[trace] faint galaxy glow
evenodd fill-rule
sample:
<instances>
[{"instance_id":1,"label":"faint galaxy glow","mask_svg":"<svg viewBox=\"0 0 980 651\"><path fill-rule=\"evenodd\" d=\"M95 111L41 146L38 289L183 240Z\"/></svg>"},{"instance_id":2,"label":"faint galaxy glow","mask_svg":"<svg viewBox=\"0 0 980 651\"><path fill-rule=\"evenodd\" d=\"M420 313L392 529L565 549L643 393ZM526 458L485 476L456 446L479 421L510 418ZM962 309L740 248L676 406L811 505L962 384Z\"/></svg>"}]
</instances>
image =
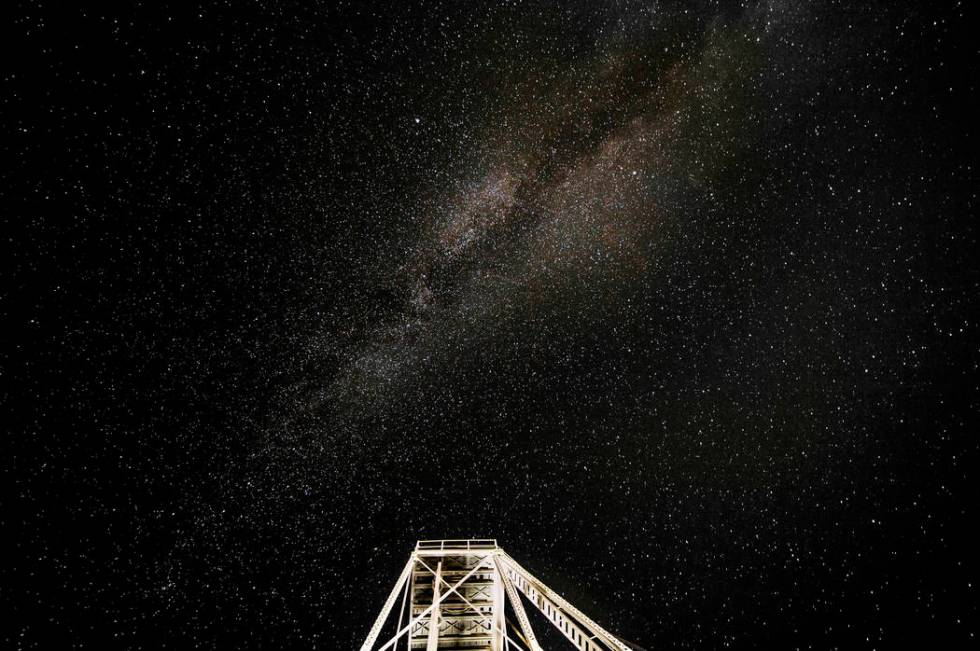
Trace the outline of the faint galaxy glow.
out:
<instances>
[{"instance_id":1,"label":"faint galaxy glow","mask_svg":"<svg viewBox=\"0 0 980 651\"><path fill-rule=\"evenodd\" d=\"M4 77L11 228L15 274L1 300L12 334L3 364L13 483L5 523L17 550L9 571L9 648L357 648L416 539L489 536L606 627L649 648L895 648L911 643L967 648L977 632L976 563L971 541L977 432L975 79L976 59L966 8L806 2L623 2L219 3L173 7L137 3L126 12L20 3L11 41L21 54Z\"/></svg>"}]
</instances>

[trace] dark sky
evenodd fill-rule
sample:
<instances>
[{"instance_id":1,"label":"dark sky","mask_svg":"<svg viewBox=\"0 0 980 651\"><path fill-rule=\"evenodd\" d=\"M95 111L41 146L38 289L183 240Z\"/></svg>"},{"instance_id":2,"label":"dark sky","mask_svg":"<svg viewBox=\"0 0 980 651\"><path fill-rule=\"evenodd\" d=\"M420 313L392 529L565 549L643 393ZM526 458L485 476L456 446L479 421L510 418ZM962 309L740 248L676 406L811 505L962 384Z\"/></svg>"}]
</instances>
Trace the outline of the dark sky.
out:
<instances>
[{"instance_id":1,"label":"dark sky","mask_svg":"<svg viewBox=\"0 0 980 651\"><path fill-rule=\"evenodd\" d=\"M1 289L4 450L3 533L13 550L2 563L3 648L350 648L360 644L417 538L495 537L512 556L607 628L648 648L897 648L906 643L973 649L978 629L976 522L979 401L976 94L977 47L965 3L707 2L540 2L135 3L84 8L77 3L15 2L4 24L2 183L8 270Z\"/></svg>"}]
</instances>

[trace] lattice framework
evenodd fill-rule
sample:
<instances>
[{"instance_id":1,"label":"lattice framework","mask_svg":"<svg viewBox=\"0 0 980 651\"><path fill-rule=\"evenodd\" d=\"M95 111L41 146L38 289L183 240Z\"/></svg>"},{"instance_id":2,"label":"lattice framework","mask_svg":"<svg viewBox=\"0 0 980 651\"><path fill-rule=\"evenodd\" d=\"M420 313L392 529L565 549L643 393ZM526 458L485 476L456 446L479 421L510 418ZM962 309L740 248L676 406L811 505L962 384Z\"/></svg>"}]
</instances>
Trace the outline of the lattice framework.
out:
<instances>
[{"instance_id":1,"label":"lattice framework","mask_svg":"<svg viewBox=\"0 0 980 651\"><path fill-rule=\"evenodd\" d=\"M360 651L377 651L454 649L460 651L543 651L524 608L525 601L531 604L580 651L635 651L632 647L604 629L532 575L501 549L493 539L419 541L416 546L362 646ZM393 635L381 644L377 643L385 626L394 619L393 612L399 597L401 602ZM516 623L506 616L508 605L516 619Z\"/></svg>"}]
</instances>

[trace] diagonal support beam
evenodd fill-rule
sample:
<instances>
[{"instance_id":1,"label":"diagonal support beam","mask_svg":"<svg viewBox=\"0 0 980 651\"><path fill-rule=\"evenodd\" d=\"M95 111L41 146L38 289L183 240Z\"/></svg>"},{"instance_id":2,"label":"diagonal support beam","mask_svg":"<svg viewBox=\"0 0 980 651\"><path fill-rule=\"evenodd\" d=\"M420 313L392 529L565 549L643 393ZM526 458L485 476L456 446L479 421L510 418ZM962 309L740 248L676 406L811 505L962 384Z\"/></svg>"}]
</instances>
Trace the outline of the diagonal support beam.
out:
<instances>
[{"instance_id":1,"label":"diagonal support beam","mask_svg":"<svg viewBox=\"0 0 980 651\"><path fill-rule=\"evenodd\" d=\"M492 618L494 628L491 643L491 651L504 651L505 624L504 601L504 588L500 576L499 570L494 572L491 593L493 604Z\"/></svg>"},{"instance_id":2,"label":"diagonal support beam","mask_svg":"<svg viewBox=\"0 0 980 651\"><path fill-rule=\"evenodd\" d=\"M567 615L550 600L537 590L522 577L511 571L510 578L517 588L579 651L608 651L607 647L581 628L571 617Z\"/></svg>"},{"instance_id":3,"label":"diagonal support beam","mask_svg":"<svg viewBox=\"0 0 980 651\"><path fill-rule=\"evenodd\" d=\"M507 573L507 567L501 556L494 556L494 563L505 589L512 606L518 618L519 623L525 639L529 644L531 651L543 651L538 643L525 611L519 595L513 585Z\"/></svg>"},{"instance_id":4,"label":"diagonal support beam","mask_svg":"<svg viewBox=\"0 0 980 651\"><path fill-rule=\"evenodd\" d=\"M410 559L403 570L399 578L391 592L382 610L371 629L364 643L362 644L361 651L369 651L373 646L384 624L387 619L401 589L406 584L414 566L414 559Z\"/></svg>"},{"instance_id":5,"label":"diagonal support beam","mask_svg":"<svg viewBox=\"0 0 980 651\"><path fill-rule=\"evenodd\" d=\"M427 644L427 651L437 651L438 647L440 633L439 628L440 622L441 606L437 605L433 609L430 617L429 630ZM438 603L441 590L442 574L442 561L439 561L434 575L433 588L433 601Z\"/></svg>"},{"instance_id":6,"label":"diagonal support beam","mask_svg":"<svg viewBox=\"0 0 980 651\"><path fill-rule=\"evenodd\" d=\"M533 576L507 555L502 553L496 560L497 564L503 566L519 579L518 583L531 601L552 621L568 619L573 620L588 631L590 636L587 640L583 640L581 648L587 649L591 647L598 648L593 641L597 640L613 651L631 651L631 649L568 602ZM532 596L536 592L543 598L542 602L549 602L549 607L552 612L542 609L537 599ZM577 643L575 638L566 633L566 637ZM506 571L505 575L509 579Z\"/></svg>"},{"instance_id":7,"label":"diagonal support beam","mask_svg":"<svg viewBox=\"0 0 980 651\"><path fill-rule=\"evenodd\" d=\"M408 602L408 595L414 593L415 581L415 569L413 566L410 577L405 583L405 587L399 614L397 625L395 631L399 630L402 626L402 622L406 613L406 605ZM409 649L406 646L406 651Z\"/></svg>"}]
</instances>

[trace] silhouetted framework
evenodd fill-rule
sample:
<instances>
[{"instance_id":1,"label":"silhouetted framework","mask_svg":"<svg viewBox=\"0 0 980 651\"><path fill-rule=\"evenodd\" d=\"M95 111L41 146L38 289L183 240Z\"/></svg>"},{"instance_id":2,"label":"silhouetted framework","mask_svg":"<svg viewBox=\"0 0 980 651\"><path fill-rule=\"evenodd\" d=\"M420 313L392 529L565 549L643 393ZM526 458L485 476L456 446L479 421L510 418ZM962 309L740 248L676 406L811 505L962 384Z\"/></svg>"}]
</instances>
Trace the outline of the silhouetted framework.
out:
<instances>
[{"instance_id":1,"label":"silhouetted framework","mask_svg":"<svg viewBox=\"0 0 980 651\"><path fill-rule=\"evenodd\" d=\"M526 613L524 601L531 603L570 641L574 648L585 651L635 651L631 647L598 625L525 570L490 539L419 541L362 646L361 651L394 651L398 649L441 649L507 651L543 651ZM390 630L390 636L381 637L382 630Z\"/></svg>"}]
</instances>

